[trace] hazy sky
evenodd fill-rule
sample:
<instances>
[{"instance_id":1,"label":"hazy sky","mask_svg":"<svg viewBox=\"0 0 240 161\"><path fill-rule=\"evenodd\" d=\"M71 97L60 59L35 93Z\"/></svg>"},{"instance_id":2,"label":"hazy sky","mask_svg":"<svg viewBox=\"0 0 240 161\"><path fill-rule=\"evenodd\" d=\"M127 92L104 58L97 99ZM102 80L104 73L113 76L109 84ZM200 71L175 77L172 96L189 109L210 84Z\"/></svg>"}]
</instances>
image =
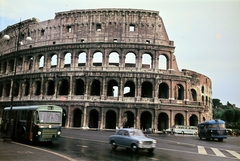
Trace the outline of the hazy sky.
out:
<instances>
[{"instance_id":1,"label":"hazy sky","mask_svg":"<svg viewBox=\"0 0 240 161\"><path fill-rule=\"evenodd\" d=\"M0 32L8 26L29 18L35 17L42 21L50 19L54 19L55 12L67 11L77 9L117 8L126 8L143 9L159 11L159 14L163 19L169 39L174 41L174 45L176 46L175 53L179 69L179 70L186 69L193 70L209 77L212 81L212 89L213 91L212 98L219 98L224 105L228 101L232 104L236 104L237 107L240 107L240 26L240 0L0 0Z\"/></svg>"}]
</instances>

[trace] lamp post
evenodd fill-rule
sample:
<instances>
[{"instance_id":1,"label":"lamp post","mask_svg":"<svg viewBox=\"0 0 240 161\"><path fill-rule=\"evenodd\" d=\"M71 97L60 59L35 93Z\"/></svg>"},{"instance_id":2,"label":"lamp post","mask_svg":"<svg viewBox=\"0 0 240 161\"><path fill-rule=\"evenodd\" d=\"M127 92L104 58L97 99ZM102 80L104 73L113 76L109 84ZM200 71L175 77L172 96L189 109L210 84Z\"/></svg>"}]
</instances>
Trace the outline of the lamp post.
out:
<instances>
[{"instance_id":1,"label":"lamp post","mask_svg":"<svg viewBox=\"0 0 240 161\"><path fill-rule=\"evenodd\" d=\"M16 29L15 30L16 35L15 48L16 50L14 52L14 73L12 81L11 94L10 106L10 110L8 116L7 129L6 138L5 136L4 141L6 141L11 142L12 124L12 113L14 97L15 81L16 77L17 63L16 53L17 54L20 48L20 45L24 45L23 44L20 39L21 34L25 29L29 29L28 26L24 29L21 28L22 23L20 19L20 21ZM6 33L3 37L3 39L8 41L12 38L8 35ZM31 41L33 39L29 36L29 32L28 30L28 35L26 39L27 41Z\"/></svg>"}]
</instances>

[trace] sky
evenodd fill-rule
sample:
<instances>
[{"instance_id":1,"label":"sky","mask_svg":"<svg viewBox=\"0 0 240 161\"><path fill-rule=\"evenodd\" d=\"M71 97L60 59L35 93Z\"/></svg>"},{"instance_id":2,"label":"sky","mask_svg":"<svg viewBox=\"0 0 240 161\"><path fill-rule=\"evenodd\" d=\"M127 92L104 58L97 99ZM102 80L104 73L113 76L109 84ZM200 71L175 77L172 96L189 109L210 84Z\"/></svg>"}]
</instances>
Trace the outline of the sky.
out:
<instances>
[{"instance_id":1,"label":"sky","mask_svg":"<svg viewBox=\"0 0 240 161\"><path fill-rule=\"evenodd\" d=\"M227 102L240 107L240 21L240 0L40 0L0 0L0 31L4 30L8 25L12 25L19 22L19 21L35 17L42 21L54 18L56 12L60 12L78 9L120 8L125 8L142 9L158 11L163 20L169 39L173 41L176 48L174 54L175 54L179 70L185 69L192 70L207 76L212 80L212 98L220 99L222 104L226 106Z\"/></svg>"}]
</instances>

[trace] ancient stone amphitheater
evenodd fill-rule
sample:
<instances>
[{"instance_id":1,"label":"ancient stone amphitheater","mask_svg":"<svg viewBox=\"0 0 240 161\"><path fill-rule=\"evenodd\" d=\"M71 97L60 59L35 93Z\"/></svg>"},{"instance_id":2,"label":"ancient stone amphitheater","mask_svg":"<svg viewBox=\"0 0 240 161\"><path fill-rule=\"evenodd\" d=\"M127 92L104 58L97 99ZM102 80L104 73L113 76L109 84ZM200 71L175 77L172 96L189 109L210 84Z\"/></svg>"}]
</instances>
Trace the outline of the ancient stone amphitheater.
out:
<instances>
[{"instance_id":1,"label":"ancient stone amphitheater","mask_svg":"<svg viewBox=\"0 0 240 161\"><path fill-rule=\"evenodd\" d=\"M20 105L53 104L61 106L64 110L63 119L63 126L70 127L85 127L103 129L114 129L118 127L133 127L145 130L151 128L158 132L175 124L182 125L196 125L201 122L212 118L212 84L209 78L197 72L185 69L180 71L174 53L175 48L174 42L169 40L163 21L158 11L134 9L113 9L74 10L56 13L54 19L43 21L33 18L9 26L0 33L0 108L2 113L3 108L10 105L12 93L13 95L13 106ZM10 36L9 40L2 39L6 34ZM25 40L29 35L33 41ZM16 74L14 78L15 63L16 65ZM16 45L19 41L22 45Z\"/></svg>"}]
</instances>

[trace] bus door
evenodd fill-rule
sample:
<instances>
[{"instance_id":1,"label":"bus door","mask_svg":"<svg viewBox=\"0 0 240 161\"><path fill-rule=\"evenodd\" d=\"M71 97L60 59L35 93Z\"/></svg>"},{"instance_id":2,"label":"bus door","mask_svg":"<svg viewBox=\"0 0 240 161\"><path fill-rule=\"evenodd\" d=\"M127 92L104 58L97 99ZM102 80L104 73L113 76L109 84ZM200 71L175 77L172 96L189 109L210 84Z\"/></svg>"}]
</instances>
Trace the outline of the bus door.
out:
<instances>
[{"instance_id":1,"label":"bus door","mask_svg":"<svg viewBox=\"0 0 240 161\"><path fill-rule=\"evenodd\" d=\"M28 111L27 115L26 124L26 130L27 140L32 141L33 137L33 111Z\"/></svg>"}]
</instances>

